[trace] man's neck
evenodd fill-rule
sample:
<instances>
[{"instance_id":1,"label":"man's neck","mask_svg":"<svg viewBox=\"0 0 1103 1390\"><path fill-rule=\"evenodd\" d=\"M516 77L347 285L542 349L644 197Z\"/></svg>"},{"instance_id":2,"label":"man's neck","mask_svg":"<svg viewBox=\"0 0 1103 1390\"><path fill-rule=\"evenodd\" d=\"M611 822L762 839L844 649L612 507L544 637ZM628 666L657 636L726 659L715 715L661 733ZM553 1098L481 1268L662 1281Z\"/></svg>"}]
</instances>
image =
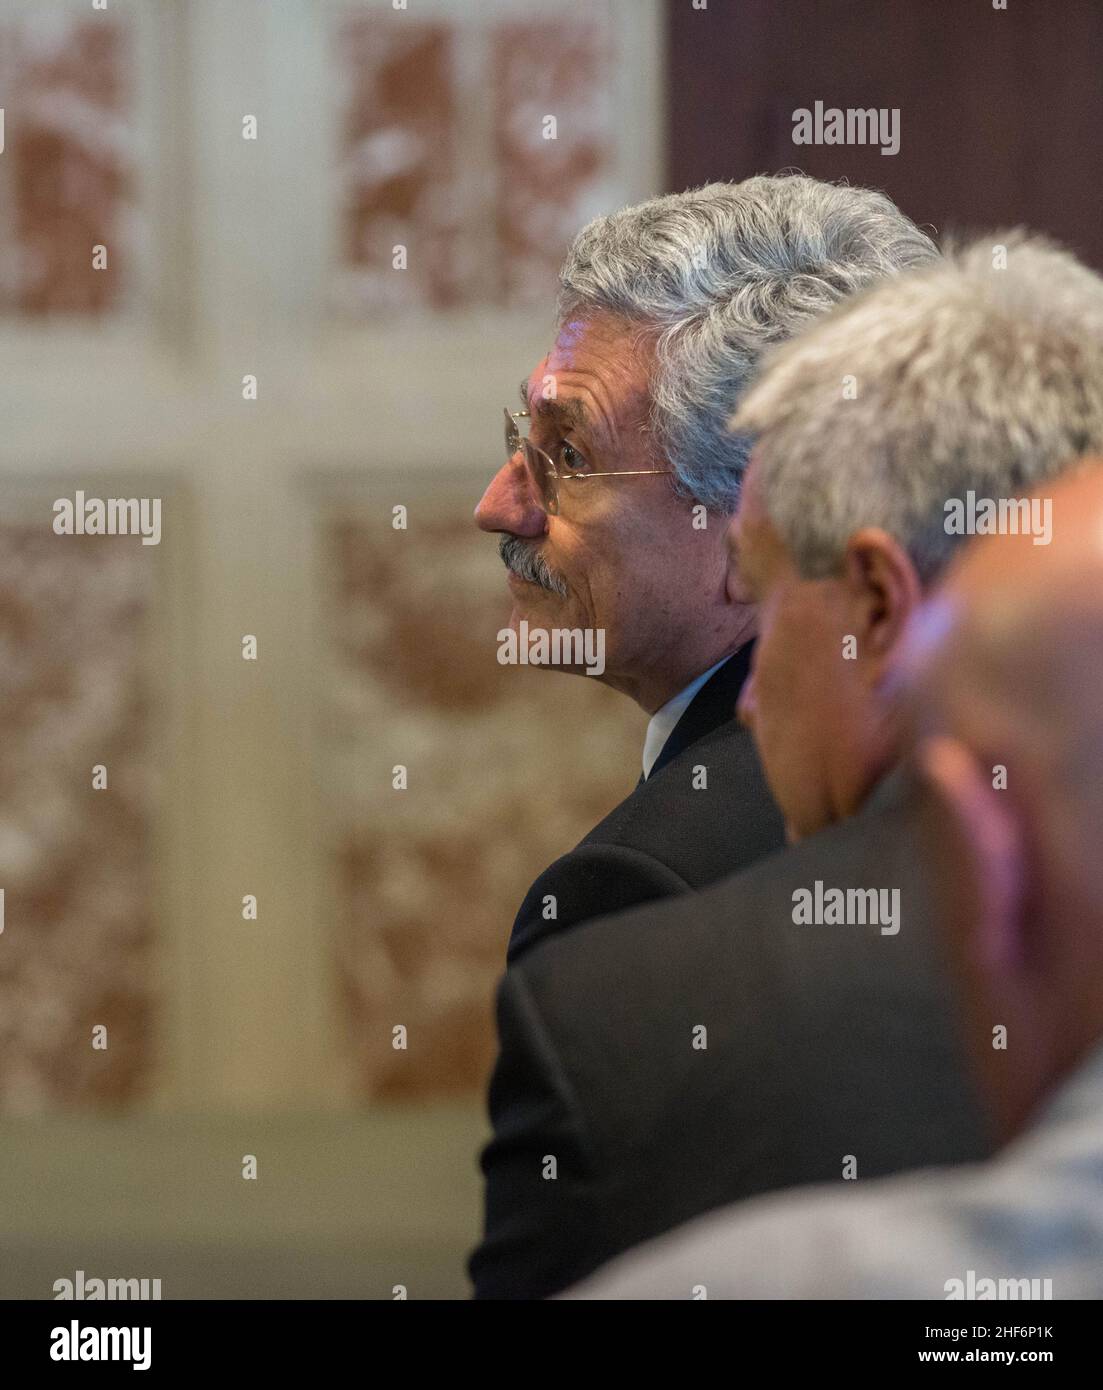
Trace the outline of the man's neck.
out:
<instances>
[{"instance_id":1,"label":"man's neck","mask_svg":"<svg viewBox=\"0 0 1103 1390\"><path fill-rule=\"evenodd\" d=\"M753 609L745 609L739 622L731 625L722 638L686 651L661 653L652 667L627 671L605 671L604 682L629 697L651 717L702 674L743 648L755 636L755 613Z\"/></svg>"},{"instance_id":2,"label":"man's neck","mask_svg":"<svg viewBox=\"0 0 1103 1390\"><path fill-rule=\"evenodd\" d=\"M744 644L739 642L728 649L692 662L688 662L673 669L665 668L661 671L650 672L634 680L626 680L622 683L612 680L606 682L631 698L651 717L655 714L703 674L732 655Z\"/></svg>"}]
</instances>

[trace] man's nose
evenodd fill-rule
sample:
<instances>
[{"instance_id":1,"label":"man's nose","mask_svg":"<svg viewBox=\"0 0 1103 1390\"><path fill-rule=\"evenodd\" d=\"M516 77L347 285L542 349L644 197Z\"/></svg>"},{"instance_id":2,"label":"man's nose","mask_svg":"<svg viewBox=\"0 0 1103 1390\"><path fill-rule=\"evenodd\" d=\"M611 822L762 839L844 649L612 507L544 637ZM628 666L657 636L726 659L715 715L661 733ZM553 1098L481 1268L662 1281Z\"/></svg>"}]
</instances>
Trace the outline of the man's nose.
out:
<instances>
[{"instance_id":1,"label":"man's nose","mask_svg":"<svg viewBox=\"0 0 1103 1390\"><path fill-rule=\"evenodd\" d=\"M475 510L475 519L478 526L487 532L503 532L533 538L543 535L546 528L546 514L536 498L519 454L502 466L491 481Z\"/></svg>"}]
</instances>

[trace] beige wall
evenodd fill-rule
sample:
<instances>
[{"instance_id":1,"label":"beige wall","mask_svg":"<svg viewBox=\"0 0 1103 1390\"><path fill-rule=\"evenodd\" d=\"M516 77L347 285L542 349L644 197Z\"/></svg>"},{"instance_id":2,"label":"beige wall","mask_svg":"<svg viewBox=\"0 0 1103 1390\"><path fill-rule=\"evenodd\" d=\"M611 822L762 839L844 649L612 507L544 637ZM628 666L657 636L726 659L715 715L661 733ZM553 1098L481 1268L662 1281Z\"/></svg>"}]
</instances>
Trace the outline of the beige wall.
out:
<instances>
[{"instance_id":1,"label":"beige wall","mask_svg":"<svg viewBox=\"0 0 1103 1390\"><path fill-rule=\"evenodd\" d=\"M540 4L419 2L412 20L385 4L333 5L317 0L109 0L106 19L121 27L129 93L57 137L103 207L118 278L99 317L21 301L10 255L0 328L0 480L8 554L45 531L54 545L33 565L7 564L0 599L15 613L38 584L22 655L32 666L61 662L73 679L60 695L33 681L20 720L9 701L4 740L23 760L0 788L0 877L12 887L0 947L0 996L16 1003L0 1060L0 1106L15 1185L0 1199L10 1211L44 1150L79 1175L82 1146L120 1144L105 1180L165 1208L168 1244L199 1215L200 1195L164 1185L165 1144L142 1125L218 1154L233 1170L256 1146L243 1117L265 1115L265 1142L340 1199L342 1181L295 1131L296 1116L330 1114L329 1144L348 1142L349 1179L372 1154L374 1114L388 1170L417 1172L419 1141L449 1155L434 1197L407 1183L402 1200L449 1210L436 1256L451 1277L476 1219L475 1143L490 1052L489 1002L514 905L528 880L630 786L642 720L589 682L505 670L495 663L500 573L492 542L470 529L470 510L500 451L499 410L545 345L552 314L547 273L570 222L659 189L660 28L652 0L577 6L617 55L595 102L563 101L562 140L601 154L595 171L541 181L494 131L539 113L547 92L495 116L493 75L507 20L540 23ZM405 120L403 99L373 115L370 73L350 125L356 75L339 37L349 11L382 26L434 21L448 36L454 99L441 103L455 157L411 189L363 191L357 139L382 159L372 123ZM70 244L20 217L22 137L49 116L54 88L11 79L28 52L65 55L63 31L21 50L10 35L21 14L99 19L82 0L6 1L0 20L7 146L0 158L0 235L65 259ZM451 226L458 301L444 308L430 289L374 308L380 273L346 252L351 229L369 248L399 229L416 255ZM94 495L162 498L163 543L49 537L52 501L81 488ZM56 913L42 893L21 913L20 884L91 883L113 856L139 870L104 885L105 912L86 930L78 894ZM77 1258L64 1223L104 1197L75 1179L36 1228L33 1202L19 1239ZM112 826L83 782L100 741L128 789L127 818ZM94 1237L154 1242L157 1230L120 1201L117 1222ZM500 191L507 181L547 246L502 224ZM422 1130L389 1129L384 1100L420 1106ZM78 605L82 640L61 644L49 617ZM88 1060L86 1032L111 1007L108 1052ZM362 1237L370 1244L377 1190L357 1187ZM264 1215L255 1234L294 1243L294 1226ZM391 791L390 766L411 766L411 792ZM434 1248L399 1219L387 1238ZM58 751L52 718L84 731ZM83 1121L80 1111L123 1107L126 1119ZM411 508L407 533L390 529L393 503ZM395 1023L411 1029L406 1055L389 1046ZM259 661L240 659L244 633L257 634ZM245 113L258 115L259 140L240 138ZM241 920L245 893L258 896L258 921ZM260 381L256 402L241 399L247 372ZM97 969L78 969L80 948L93 952Z\"/></svg>"}]
</instances>

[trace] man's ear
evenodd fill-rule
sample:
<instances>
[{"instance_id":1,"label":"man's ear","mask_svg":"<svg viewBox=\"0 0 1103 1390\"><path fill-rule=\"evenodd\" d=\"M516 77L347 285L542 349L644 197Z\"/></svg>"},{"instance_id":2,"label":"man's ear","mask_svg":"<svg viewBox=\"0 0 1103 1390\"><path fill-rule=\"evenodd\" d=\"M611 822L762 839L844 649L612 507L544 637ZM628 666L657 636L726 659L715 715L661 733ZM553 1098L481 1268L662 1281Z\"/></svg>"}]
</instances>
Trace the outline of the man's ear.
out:
<instances>
[{"instance_id":1,"label":"man's ear","mask_svg":"<svg viewBox=\"0 0 1103 1390\"><path fill-rule=\"evenodd\" d=\"M740 564L738 513L730 518L724 530L724 545L726 566L725 587L728 601L735 605L753 605L754 598L743 576Z\"/></svg>"},{"instance_id":2,"label":"man's ear","mask_svg":"<svg viewBox=\"0 0 1103 1390\"><path fill-rule=\"evenodd\" d=\"M848 541L844 563L844 579L854 611L853 621L860 652L878 659L890 657L902 637L909 618L922 600L922 589L915 567L904 548L888 533L878 528L863 528L852 535Z\"/></svg>"},{"instance_id":3,"label":"man's ear","mask_svg":"<svg viewBox=\"0 0 1103 1390\"><path fill-rule=\"evenodd\" d=\"M915 748L916 767L935 804L939 843L934 870L952 904L950 928L966 938L955 943L973 968L985 977L1014 975L1021 969L1026 955L1022 933L1026 874L1022 830L1008 792L993 787L991 774L960 741L944 736L927 736Z\"/></svg>"},{"instance_id":4,"label":"man's ear","mask_svg":"<svg viewBox=\"0 0 1103 1390\"><path fill-rule=\"evenodd\" d=\"M727 560L726 580L725 585L728 602L734 605L754 606L755 600L740 570L735 556L729 552Z\"/></svg>"}]
</instances>

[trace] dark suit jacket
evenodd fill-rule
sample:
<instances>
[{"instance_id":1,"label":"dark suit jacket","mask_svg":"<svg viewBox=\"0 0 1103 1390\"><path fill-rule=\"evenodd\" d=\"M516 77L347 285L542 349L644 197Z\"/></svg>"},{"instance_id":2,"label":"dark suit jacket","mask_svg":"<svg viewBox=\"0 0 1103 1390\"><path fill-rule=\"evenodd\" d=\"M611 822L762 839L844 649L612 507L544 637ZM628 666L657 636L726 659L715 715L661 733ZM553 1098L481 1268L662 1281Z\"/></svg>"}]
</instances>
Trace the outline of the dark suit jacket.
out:
<instances>
[{"instance_id":1,"label":"dark suit jacket","mask_svg":"<svg viewBox=\"0 0 1103 1390\"><path fill-rule=\"evenodd\" d=\"M963 1061L949 993L931 937L913 800L896 774L857 815L704 891L646 906L542 943L508 971L497 996L500 1054L489 1092L494 1136L481 1157L486 1179L486 1235L468 1265L478 1297L539 1297L561 1290L624 1250L714 1207L770 1190L843 1178L846 1155L854 1156L859 1180L916 1166L975 1160L991 1150ZM817 879L829 887L900 889L900 930L888 936L876 925L795 925L793 890L814 890ZM707 1048L694 1047L695 1028L707 1028ZM544 1177L550 1155L558 1168L554 1180Z\"/></svg>"},{"instance_id":2,"label":"dark suit jacket","mask_svg":"<svg viewBox=\"0 0 1103 1390\"><path fill-rule=\"evenodd\" d=\"M784 823L765 783L751 736L734 718L735 705L749 670L752 644L747 644L709 679L683 713L647 778L575 847L541 874L528 892L514 922L507 957L514 962L538 940L572 925L660 898L703 887L784 845ZM544 896L555 896L557 917L543 920ZM707 787L694 789L694 766L706 766Z\"/></svg>"}]
</instances>

